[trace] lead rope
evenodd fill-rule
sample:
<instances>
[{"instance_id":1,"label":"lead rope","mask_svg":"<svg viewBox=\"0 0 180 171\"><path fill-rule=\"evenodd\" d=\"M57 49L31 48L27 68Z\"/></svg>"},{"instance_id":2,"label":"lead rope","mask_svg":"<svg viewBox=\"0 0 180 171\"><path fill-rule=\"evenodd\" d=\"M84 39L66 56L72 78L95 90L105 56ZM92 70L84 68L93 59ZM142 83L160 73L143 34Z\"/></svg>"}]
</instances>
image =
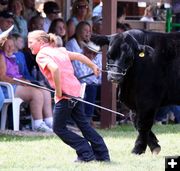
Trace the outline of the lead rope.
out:
<instances>
[{"instance_id":1,"label":"lead rope","mask_svg":"<svg viewBox=\"0 0 180 171\"><path fill-rule=\"evenodd\" d=\"M102 106L91 103L86 101L81 98L72 96L67 94L63 94L63 96L65 96L69 98L71 98L84 103L91 105L104 110L111 112L118 115L124 116L124 114L118 112L107 108ZM27 82L16 78L13 78L13 80L21 83L24 84L34 87L49 91L55 93L55 91L51 89L41 86Z\"/></svg>"}]
</instances>

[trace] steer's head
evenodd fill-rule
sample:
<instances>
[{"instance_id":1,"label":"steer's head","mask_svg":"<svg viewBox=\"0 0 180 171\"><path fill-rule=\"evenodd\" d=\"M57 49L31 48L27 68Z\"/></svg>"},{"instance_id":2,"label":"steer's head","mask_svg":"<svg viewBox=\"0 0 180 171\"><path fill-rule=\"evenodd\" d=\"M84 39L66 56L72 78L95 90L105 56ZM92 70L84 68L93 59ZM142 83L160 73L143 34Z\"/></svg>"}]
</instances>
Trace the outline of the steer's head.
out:
<instances>
[{"instance_id":1,"label":"steer's head","mask_svg":"<svg viewBox=\"0 0 180 171\"><path fill-rule=\"evenodd\" d=\"M109 47L107 53L107 68L110 72L108 74L108 80L114 81L119 83L126 74L129 68L133 65L133 60L134 62L135 55L139 55L139 54L143 56L145 52L143 53L143 49L147 48L146 47L139 44L135 38L127 32L124 32L124 33L112 35L110 36L100 36L95 35L92 37L92 41L101 46L106 44L110 46ZM141 53L142 51L142 54L139 53Z\"/></svg>"}]
</instances>

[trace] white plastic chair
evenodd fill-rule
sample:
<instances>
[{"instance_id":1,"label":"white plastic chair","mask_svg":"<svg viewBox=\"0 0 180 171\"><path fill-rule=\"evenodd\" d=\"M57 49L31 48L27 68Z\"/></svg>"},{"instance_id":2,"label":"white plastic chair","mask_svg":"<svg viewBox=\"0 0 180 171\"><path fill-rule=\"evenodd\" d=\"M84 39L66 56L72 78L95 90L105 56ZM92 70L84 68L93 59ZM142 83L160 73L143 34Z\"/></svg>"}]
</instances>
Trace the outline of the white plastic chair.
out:
<instances>
[{"instance_id":1,"label":"white plastic chair","mask_svg":"<svg viewBox=\"0 0 180 171\"><path fill-rule=\"evenodd\" d=\"M12 104L13 123L13 130L15 131L19 131L20 112L20 106L23 101L21 98L18 98L14 97L14 92L13 87L10 83L4 82L0 82L0 86L5 86L7 88L8 98L5 98L4 103L2 108L1 117L1 130L5 130L7 117L7 111L9 104Z\"/></svg>"}]
</instances>

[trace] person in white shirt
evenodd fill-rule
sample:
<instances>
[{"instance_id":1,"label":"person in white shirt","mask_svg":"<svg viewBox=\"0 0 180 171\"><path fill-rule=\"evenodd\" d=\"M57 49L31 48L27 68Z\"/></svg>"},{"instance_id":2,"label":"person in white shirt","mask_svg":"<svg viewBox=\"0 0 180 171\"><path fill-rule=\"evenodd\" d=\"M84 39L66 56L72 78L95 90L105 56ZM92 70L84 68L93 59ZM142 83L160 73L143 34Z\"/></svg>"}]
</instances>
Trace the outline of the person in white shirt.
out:
<instances>
[{"instance_id":1,"label":"person in white shirt","mask_svg":"<svg viewBox=\"0 0 180 171\"><path fill-rule=\"evenodd\" d=\"M44 31L47 32L49 31L49 27L50 27L52 21L55 19L59 18L59 15L60 11L59 7L57 3L52 1L48 1L44 3L44 8L43 8L45 15L46 13L46 18L44 20L44 24L43 28L44 26Z\"/></svg>"},{"instance_id":2,"label":"person in white shirt","mask_svg":"<svg viewBox=\"0 0 180 171\"><path fill-rule=\"evenodd\" d=\"M102 0L100 0L99 4L93 8L93 16L98 16L102 17L102 10L103 4Z\"/></svg>"},{"instance_id":3,"label":"person in white shirt","mask_svg":"<svg viewBox=\"0 0 180 171\"><path fill-rule=\"evenodd\" d=\"M144 16L140 19L140 21L147 22L154 22L153 13L153 8L150 4L145 10L144 12Z\"/></svg>"}]
</instances>

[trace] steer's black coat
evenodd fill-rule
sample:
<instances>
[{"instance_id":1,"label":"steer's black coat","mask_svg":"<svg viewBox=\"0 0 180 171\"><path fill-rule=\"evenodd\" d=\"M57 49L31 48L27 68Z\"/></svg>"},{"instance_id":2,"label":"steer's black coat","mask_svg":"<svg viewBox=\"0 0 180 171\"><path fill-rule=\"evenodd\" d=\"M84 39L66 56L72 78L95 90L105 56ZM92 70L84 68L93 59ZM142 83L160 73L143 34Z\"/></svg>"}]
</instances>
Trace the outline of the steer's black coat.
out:
<instances>
[{"instance_id":1,"label":"steer's black coat","mask_svg":"<svg viewBox=\"0 0 180 171\"><path fill-rule=\"evenodd\" d=\"M96 44L103 45L108 44L109 48L107 54L107 61L109 65L109 70L121 73L127 73L123 76L109 74L107 79L119 82L121 89L120 100L136 112L134 123L139 133L135 145L132 152L138 154L144 153L147 145L148 145L153 153L157 153L160 151L160 147L156 138L156 137L151 130L154 120L155 114L160 107L163 106L173 104L180 104L180 33L164 33L150 32L139 30L130 30L123 33L109 36L94 35L92 39Z\"/></svg>"}]
</instances>

